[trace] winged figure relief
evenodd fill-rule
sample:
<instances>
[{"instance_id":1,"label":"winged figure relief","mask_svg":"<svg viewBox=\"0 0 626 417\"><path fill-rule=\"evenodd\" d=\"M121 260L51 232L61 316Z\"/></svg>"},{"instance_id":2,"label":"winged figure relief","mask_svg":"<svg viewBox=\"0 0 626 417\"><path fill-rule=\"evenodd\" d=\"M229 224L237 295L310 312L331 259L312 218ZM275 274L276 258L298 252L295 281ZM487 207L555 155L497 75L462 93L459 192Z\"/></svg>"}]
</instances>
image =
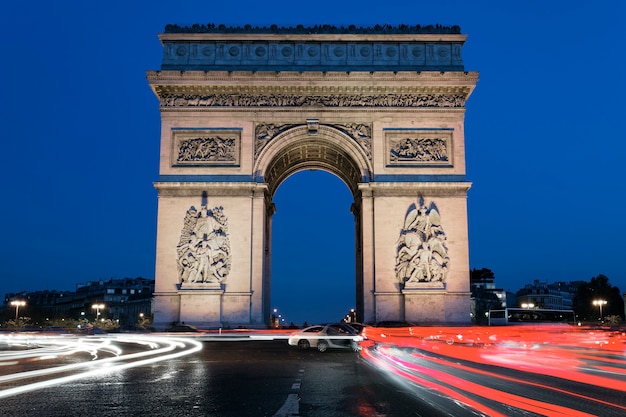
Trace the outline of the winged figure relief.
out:
<instances>
[{"instance_id":1,"label":"winged figure relief","mask_svg":"<svg viewBox=\"0 0 626 417\"><path fill-rule=\"evenodd\" d=\"M441 282L445 280L449 260L445 234L442 227L439 213L435 204L431 203L429 207L425 206L421 198L420 205L412 204L407 211L402 229L396 245L396 276L400 283L413 282Z\"/></svg>"},{"instance_id":2,"label":"winged figure relief","mask_svg":"<svg viewBox=\"0 0 626 417\"><path fill-rule=\"evenodd\" d=\"M178 263L178 270L180 282L223 282L227 277L231 265L230 248L230 242L227 233L228 229L226 216L224 216L222 207L217 207L210 209L203 205L198 211L192 206L186 213L184 224L177 249Z\"/></svg>"}]
</instances>

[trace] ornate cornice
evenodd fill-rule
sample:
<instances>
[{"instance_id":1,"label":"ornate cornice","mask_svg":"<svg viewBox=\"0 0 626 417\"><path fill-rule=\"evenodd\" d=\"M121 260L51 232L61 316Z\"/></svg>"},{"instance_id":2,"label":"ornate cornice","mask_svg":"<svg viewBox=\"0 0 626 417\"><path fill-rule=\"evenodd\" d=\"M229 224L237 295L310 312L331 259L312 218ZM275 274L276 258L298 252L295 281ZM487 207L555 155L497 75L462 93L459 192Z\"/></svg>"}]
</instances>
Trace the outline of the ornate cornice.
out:
<instances>
[{"instance_id":1,"label":"ornate cornice","mask_svg":"<svg viewBox=\"0 0 626 417\"><path fill-rule=\"evenodd\" d=\"M458 108L464 106L477 81L477 73L448 73L364 74L342 73L329 75L321 73L269 73L260 74L249 72L228 73L220 72L162 72L150 71L148 79L163 108L252 107L341 107L414 108L418 107L439 108Z\"/></svg>"},{"instance_id":2,"label":"ornate cornice","mask_svg":"<svg viewBox=\"0 0 626 417\"><path fill-rule=\"evenodd\" d=\"M324 84L343 83L354 83L354 87L359 87L364 82L370 82L382 83L382 85L366 86L368 88L386 88L406 83L419 83L421 87L447 85L453 86L460 85L474 86L478 79L478 72L449 71L445 72L435 71L375 71L371 72L357 71L272 71L206 71L188 70L184 71L170 70L163 70L159 71L149 70L146 75L150 84L157 85L193 83L201 81L221 84L236 83L274 83L285 88L302 87L301 85L285 85L286 82L297 83L303 82Z\"/></svg>"},{"instance_id":3,"label":"ornate cornice","mask_svg":"<svg viewBox=\"0 0 626 417\"><path fill-rule=\"evenodd\" d=\"M248 196L252 197L264 195L267 189L267 185L262 183L243 183L221 182L154 182L153 185L158 192L159 197L184 196L198 196L204 193L208 196Z\"/></svg>"},{"instance_id":4,"label":"ornate cornice","mask_svg":"<svg viewBox=\"0 0 626 417\"><path fill-rule=\"evenodd\" d=\"M375 182L365 183L359 184L359 189L363 196L407 196L424 194L424 196L453 197L466 197L468 191L471 187L471 182Z\"/></svg>"}]
</instances>

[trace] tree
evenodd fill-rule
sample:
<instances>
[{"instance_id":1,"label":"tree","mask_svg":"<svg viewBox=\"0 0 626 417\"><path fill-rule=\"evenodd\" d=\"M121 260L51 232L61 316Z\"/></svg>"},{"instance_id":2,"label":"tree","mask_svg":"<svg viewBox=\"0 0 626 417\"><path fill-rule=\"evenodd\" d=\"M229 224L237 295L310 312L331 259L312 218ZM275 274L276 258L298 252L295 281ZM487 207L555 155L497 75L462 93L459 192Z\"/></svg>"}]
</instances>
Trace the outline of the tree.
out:
<instances>
[{"instance_id":1,"label":"tree","mask_svg":"<svg viewBox=\"0 0 626 417\"><path fill-rule=\"evenodd\" d=\"M486 268L479 269L481 270L476 269L472 269L470 273L470 285L477 284L490 284L494 282L495 278L495 274L490 269Z\"/></svg>"},{"instance_id":2,"label":"tree","mask_svg":"<svg viewBox=\"0 0 626 417\"><path fill-rule=\"evenodd\" d=\"M492 309L502 307L502 302L493 291L493 285L495 278L495 274L489 268L483 268L481 269L472 269L470 272L470 277L471 295L474 305L473 314L474 312L473 321L477 324L488 324L487 314Z\"/></svg>"},{"instance_id":3,"label":"tree","mask_svg":"<svg viewBox=\"0 0 626 417\"><path fill-rule=\"evenodd\" d=\"M619 316L623 321L624 317L624 302L618 287L610 285L609 278L601 274L596 277L591 278L590 282L581 284L573 300L574 309L580 321L585 321L596 322L604 317L609 316ZM602 318L600 316L600 307L593 304L593 300L603 300L607 302L602 307Z\"/></svg>"}]
</instances>

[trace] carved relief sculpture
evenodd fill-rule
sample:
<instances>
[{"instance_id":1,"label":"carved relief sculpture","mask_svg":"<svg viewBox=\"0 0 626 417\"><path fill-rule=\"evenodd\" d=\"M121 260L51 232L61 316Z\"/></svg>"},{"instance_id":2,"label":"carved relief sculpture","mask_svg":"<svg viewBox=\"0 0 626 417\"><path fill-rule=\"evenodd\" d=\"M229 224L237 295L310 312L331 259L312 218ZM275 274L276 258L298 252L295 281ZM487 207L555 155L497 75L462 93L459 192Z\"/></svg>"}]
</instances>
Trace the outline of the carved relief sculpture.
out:
<instances>
[{"instance_id":1,"label":"carved relief sculpture","mask_svg":"<svg viewBox=\"0 0 626 417\"><path fill-rule=\"evenodd\" d=\"M450 166L453 164L452 158L452 130L408 129L386 130L387 162L389 166L423 165Z\"/></svg>"},{"instance_id":2,"label":"carved relief sculpture","mask_svg":"<svg viewBox=\"0 0 626 417\"><path fill-rule=\"evenodd\" d=\"M390 161L404 161L402 160L429 162L434 161L440 162L444 161L448 161L448 158L445 140L436 138L435 139L427 138L406 138L396 142L390 151Z\"/></svg>"},{"instance_id":3,"label":"carved relief sculpture","mask_svg":"<svg viewBox=\"0 0 626 417\"><path fill-rule=\"evenodd\" d=\"M177 129L173 131L173 144L174 148L172 153L173 165L238 165L239 161L239 156L240 138L241 132L237 129Z\"/></svg>"},{"instance_id":4,"label":"carved relief sculpture","mask_svg":"<svg viewBox=\"0 0 626 417\"><path fill-rule=\"evenodd\" d=\"M426 94L422 95L406 94L366 95L312 95L308 96L281 94L259 94L255 95L249 94L220 94L198 95L185 94L181 95L165 94L160 97L160 107L302 107L307 106L330 107L430 107L448 108L463 107L465 103L465 96L461 94Z\"/></svg>"},{"instance_id":5,"label":"carved relief sculpture","mask_svg":"<svg viewBox=\"0 0 626 417\"><path fill-rule=\"evenodd\" d=\"M221 206L210 209L204 204L199 211L193 205L186 213L179 243L177 249L179 279L181 283L192 282L224 283L231 268L230 243L227 232L228 230L227 219Z\"/></svg>"},{"instance_id":6,"label":"carved relief sculpture","mask_svg":"<svg viewBox=\"0 0 626 417\"><path fill-rule=\"evenodd\" d=\"M256 160L262 150L274 137L283 132L293 127L297 126L297 124L286 124L264 123L258 123L255 128L255 152L254 156Z\"/></svg>"},{"instance_id":7,"label":"carved relief sculpture","mask_svg":"<svg viewBox=\"0 0 626 417\"><path fill-rule=\"evenodd\" d=\"M348 123L346 124L333 124L332 126L340 130L348 135L354 139L361 147L365 151L367 158L371 160L372 154L371 156L372 129L369 124L359 123Z\"/></svg>"},{"instance_id":8,"label":"carved relief sculpture","mask_svg":"<svg viewBox=\"0 0 626 417\"><path fill-rule=\"evenodd\" d=\"M182 140L179 145L178 150L177 162L212 161L236 161L234 154L235 142L235 138L227 138L216 136L214 137L201 137L190 139Z\"/></svg>"},{"instance_id":9,"label":"carved relief sculpture","mask_svg":"<svg viewBox=\"0 0 626 417\"><path fill-rule=\"evenodd\" d=\"M414 203L410 206L405 217L404 225L397 243L396 265L395 270L397 278L401 284L435 282L445 282L449 260L445 234L441 225L440 216L436 206L432 201L429 207L425 206L422 197L418 208Z\"/></svg>"}]
</instances>

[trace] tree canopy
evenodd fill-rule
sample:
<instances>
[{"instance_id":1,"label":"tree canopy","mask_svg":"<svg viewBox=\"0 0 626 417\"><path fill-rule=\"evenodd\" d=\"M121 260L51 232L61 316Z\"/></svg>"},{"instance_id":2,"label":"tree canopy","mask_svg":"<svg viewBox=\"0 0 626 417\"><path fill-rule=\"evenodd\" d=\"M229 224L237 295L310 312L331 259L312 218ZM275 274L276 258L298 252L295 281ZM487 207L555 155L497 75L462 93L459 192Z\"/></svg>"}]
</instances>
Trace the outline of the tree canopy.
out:
<instances>
[{"instance_id":1,"label":"tree canopy","mask_svg":"<svg viewBox=\"0 0 626 417\"><path fill-rule=\"evenodd\" d=\"M624 320L624 301L618 287L611 285L607 276L601 274L580 285L573 301L574 305L574 309L580 321L602 321L603 317L614 315L619 316ZM593 304L594 300L603 300L607 302L601 307ZM600 317L600 309L602 312L602 317Z\"/></svg>"}]
</instances>

